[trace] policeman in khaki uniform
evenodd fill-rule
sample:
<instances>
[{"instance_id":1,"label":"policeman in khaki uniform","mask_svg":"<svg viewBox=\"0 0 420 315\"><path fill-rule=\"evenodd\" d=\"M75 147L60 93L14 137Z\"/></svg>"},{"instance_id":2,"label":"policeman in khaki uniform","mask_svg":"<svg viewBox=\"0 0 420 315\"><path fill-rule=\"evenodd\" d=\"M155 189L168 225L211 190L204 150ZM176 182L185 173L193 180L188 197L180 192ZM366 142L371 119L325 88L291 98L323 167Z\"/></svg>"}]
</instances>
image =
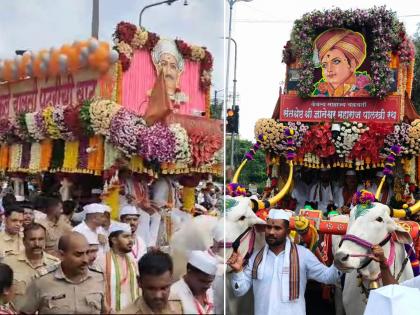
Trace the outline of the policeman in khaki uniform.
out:
<instances>
[{"instance_id":1,"label":"policeman in khaki uniform","mask_svg":"<svg viewBox=\"0 0 420 315\"><path fill-rule=\"evenodd\" d=\"M26 298L25 294L26 290L30 283L38 274L38 270L41 268L59 264L60 263L60 259L48 254L44 252L45 244L45 231L44 227L36 223L32 223L25 227L24 234L23 243L25 247L24 251L17 255L10 255L5 258L3 262L11 267L14 272L14 280L15 296L13 302L16 309L19 310Z\"/></svg>"},{"instance_id":2,"label":"policeman in khaki uniform","mask_svg":"<svg viewBox=\"0 0 420 315\"><path fill-rule=\"evenodd\" d=\"M139 272L138 282L140 287L142 290L142 295L138 298L130 305L116 314L183 314L183 308L180 299L175 295L170 295L170 290L172 282L173 268L173 263L171 257L166 253L159 251L152 251L142 256L138 264Z\"/></svg>"},{"instance_id":3,"label":"policeman in khaki uniform","mask_svg":"<svg viewBox=\"0 0 420 315\"><path fill-rule=\"evenodd\" d=\"M15 206L9 206L5 211L5 230L0 232L0 260L10 255L16 255L20 253L24 248L22 240L22 235L21 231L23 223L23 208L13 205Z\"/></svg>"},{"instance_id":4,"label":"policeman in khaki uniform","mask_svg":"<svg viewBox=\"0 0 420 315\"><path fill-rule=\"evenodd\" d=\"M39 276L31 283L26 292L26 299L24 304L19 311L25 314L33 314L37 312L40 314L99 314L108 313L104 301L104 276L102 272L92 267L89 267L89 260L88 256L89 246L85 237L81 234L77 232L72 232L61 237L58 246L62 259L62 263L54 266L47 266L38 270Z\"/></svg>"},{"instance_id":5,"label":"policeman in khaki uniform","mask_svg":"<svg viewBox=\"0 0 420 315\"><path fill-rule=\"evenodd\" d=\"M61 236L68 233L72 230L72 226L65 222L61 216L62 210L62 204L60 200L56 198L46 198L45 203L45 208L47 216L46 218L38 220L37 223L41 224L46 230L46 240L45 251L51 255L58 257L59 256L57 248L58 242Z\"/></svg>"}]
</instances>

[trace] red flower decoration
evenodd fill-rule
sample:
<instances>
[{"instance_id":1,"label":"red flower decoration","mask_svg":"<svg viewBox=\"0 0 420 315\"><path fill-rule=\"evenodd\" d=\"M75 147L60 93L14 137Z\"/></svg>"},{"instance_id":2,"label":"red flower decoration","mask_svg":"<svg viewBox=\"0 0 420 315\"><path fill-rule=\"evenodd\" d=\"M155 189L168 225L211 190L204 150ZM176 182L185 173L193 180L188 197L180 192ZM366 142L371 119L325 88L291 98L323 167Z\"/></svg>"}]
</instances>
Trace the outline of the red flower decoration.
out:
<instances>
[{"instance_id":1,"label":"red flower decoration","mask_svg":"<svg viewBox=\"0 0 420 315\"><path fill-rule=\"evenodd\" d=\"M209 163L214 155L222 146L222 138L220 134L216 134L210 135L203 132L197 132L189 135L190 139L191 153L192 153L193 163L194 166L200 166Z\"/></svg>"},{"instance_id":2,"label":"red flower decoration","mask_svg":"<svg viewBox=\"0 0 420 315\"><path fill-rule=\"evenodd\" d=\"M312 153L317 155L322 158L326 158L330 157L335 154L335 147L331 140L332 140L332 136L331 127L329 123L321 125L315 125L310 128L305 135L301 146L298 153L299 156L302 157L307 153Z\"/></svg>"},{"instance_id":3,"label":"red flower decoration","mask_svg":"<svg viewBox=\"0 0 420 315\"><path fill-rule=\"evenodd\" d=\"M191 56L192 50L190 46L186 43L183 41L179 39L176 39L175 42L179 51L183 56L185 58L190 58Z\"/></svg>"},{"instance_id":4,"label":"red flower decoration","mask_svg":"<svg viewBox=\"0 0 420 315\"><path fill-rule=\"evenodd\" d=\"M121 41L123 41L127 43L127 44L131 44L132 41L134 37L137 27L133 24L125 22L121 22L117 24L116 31L113 36L117 38Z\"/></svg>"},{"instance_id":5,"label":"red flower decoration","mask_svg":"<svg viewBox=\"0 0 420 315\"><path fill-rule=\"evenodd\" d=\"M360 136L359 140L355 143L350 155L351 158L355 158L360 160L364 160L370 158L373 163L378 163L380 159L380 151L384 144L385 137L393 131L393 124L373 123L368 125L369 129Z\"/></svg>"},{"instance_id":6,"label":"red flower decoration","mask_svg":"<svg viewBox=\"0 0 420 315\"><path fill-rule=\"evenodd\" d=\"M122 53L119 54L119 59L121 63L122 69L123 71L127 71L129 69L131 61L129 57L126 55Z\"/></svg>"},{"instance_id":7,"label":"red flower decoration","mask_svg":"<svg viewBox=\"0 0 420 315\"><path fill-rule=\"evenodd\" d=\"M156 33L148 32L148 38L144 46L148 49L151 50L155 47L157 43L160 39L160 38Z\"/></svg>"},{"instance_id":8,"label":"red flower decoration","mask_svg":"<svg viewBox=\"0 0 420 315\"><path fill-rule=\"evenodd\" d=\"M208 50L205 50L205 56L203 60L201 62L201 69L207 71L211 71L213 67L213 58L211 54Z\"/></svg>"}]
</instances>

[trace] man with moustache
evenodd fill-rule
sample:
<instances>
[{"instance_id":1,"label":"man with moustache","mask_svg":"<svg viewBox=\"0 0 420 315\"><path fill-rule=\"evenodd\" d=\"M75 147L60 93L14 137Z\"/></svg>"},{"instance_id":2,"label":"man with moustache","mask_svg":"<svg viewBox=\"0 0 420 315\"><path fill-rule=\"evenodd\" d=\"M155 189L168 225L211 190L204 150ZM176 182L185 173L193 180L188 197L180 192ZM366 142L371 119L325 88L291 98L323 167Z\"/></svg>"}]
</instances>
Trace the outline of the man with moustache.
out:
<instances>
[{"instance_id":1,"label":"man with moustache","mask_svg":"<svg viewBox=\"0 0 420 315\"><path fill-rule=\"evenodd\" d=\"M271 315L278 314L280 309L283 315L306 315L304 294L308 278L322 283L333 284L339 279L341 274L334 266L327 267L320 262L311 251L302 246L294 244L289 238L289 221L291 213L283 210L273 209L269 212L265 229L266 245L259 251L252 255L247 265L243 268L243 257L235 251L227 262L234 272L232 279L233 292L237 296L243 296L253 285L254 301L254 314Z\"/></svg>"},{"instance_id":2,"label":"man with moustache","mask_svg":"<svg viewBox=\"0 0 420 315\"><path fill-rule=\"evenodd\" d=\"M113 311L120 311L136 300L139 295L137 281L137 270L136 263L130 255L133 246L132 231L130 226L124 223L116 222L110 226L109 242L110 250L106 253L104 258L102 261L101 266L105 273L106 285L105 294L107 306Z\"/></svg>"},{"instance_id":3,"label":"man with moustache","mask_svg":"<svg viewBox=\"0 0 420 315\"><path fill-rule=\"evenodd\" d=\"M83 235L77 232L71 232L61 237L58 244L58 248L62 261L59 265L44 267L38 269L40 276L31 282L26 292L26 298L23 306L21 307L20 312L24 314L60 314L103 314L109 311L105 306L104 291L105 286L103 273L95 268L89 267L88 253L89 247L87 240Z\"/></svg>"},{"instance_id":4,"label":"man with moustache","mask_svg":"<svg viewBox=\"0 0 420 315\"><path fill-rule=\"evenodd\" d=\"M43 267L55 266L60 263L60 259L45 252L45 237L46 233L45 229L41 224L33 223L26 226L24 230L23 242L25 249L19 255L11 255L5 258L3 262L11 267L14 272L14 277L15 297L13 301L15 307L18 311L23 304L26 298L25 293L27 288L32 280L39 274L38 270Z\"/></svg>"},{"instance_id":5,"label":"man with moustache","mask_svg":"<svg viewBox=\"0 0 420 315\"><path fill-rule=\"evenodd\" d=\"M168 254L158 250L155 250L147 253L141 258L138 265L139 272L138 282L143 294L135 301L118 313L121 314L184 314L181 302L179 298L171 293L171 285L173 281L173 263L171 258Z\"/></svg>"},{"instance_id":6,"label":"man with moustache","mask_svg":"<svg viewBox=\"0 0 420 315\"><path fill-rule=\"evenodd\" d=\"M50 254L59 257L58 244L60 237L67 233L71 232L72 226L64 221L60 219L62 212L62 202L57 198L50 197L45 199L45 209L47 217L36 222L44 226L45 230L46 230L45 251Z\"/></svg>"}]
</instances>

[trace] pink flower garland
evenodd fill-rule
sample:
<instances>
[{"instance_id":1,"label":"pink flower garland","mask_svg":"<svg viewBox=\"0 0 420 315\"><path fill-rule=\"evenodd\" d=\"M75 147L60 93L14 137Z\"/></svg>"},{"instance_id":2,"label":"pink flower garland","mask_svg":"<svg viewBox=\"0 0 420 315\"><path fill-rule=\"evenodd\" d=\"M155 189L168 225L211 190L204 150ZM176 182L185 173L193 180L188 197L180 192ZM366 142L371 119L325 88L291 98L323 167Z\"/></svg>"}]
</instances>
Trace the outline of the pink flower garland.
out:
<instances>
[{"instance_id":1,"label":"pink flower garland","mask_svg":"<svg viewBox=\"0 0 420 315\"><path fill-rule=\"evenodd\" d=\"M138 137L138 152L141 156L147 160L152 161L156 160L160 163L165 162L169 162L175 159L175 136L173 132L165 125L161 123L157 123L147 128L141 128Z\"/></svg>"},{"instance_id":2,"label":"pink flower garland","mask_svg":"<svg viewBox=\"0 0 420 315\"><path fill-rule=\"evenodd\" d=\"M114 116L111 121L110 126L110 135L109 140L113 145L129 157L137 152L137 138L140 130L145 128L144 120L128 111L124 108L121 108Z\"/></svg>"}]
</instances>

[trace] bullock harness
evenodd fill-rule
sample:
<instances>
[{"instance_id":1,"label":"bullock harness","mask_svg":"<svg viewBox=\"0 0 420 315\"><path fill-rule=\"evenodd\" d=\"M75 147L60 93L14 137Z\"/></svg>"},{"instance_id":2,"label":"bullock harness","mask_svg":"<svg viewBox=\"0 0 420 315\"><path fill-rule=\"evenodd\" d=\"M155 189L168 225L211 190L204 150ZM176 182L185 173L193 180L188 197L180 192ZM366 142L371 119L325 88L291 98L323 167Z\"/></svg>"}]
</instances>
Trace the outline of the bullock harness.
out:
<instances>
[{"instance_id":1,"label":"bullock harness","mask_svg":"<svg viewBox=\"0 0 420 315\"><path fill-rule=\"evenodd\" d=\"M246 265L254 250L254 246L256 234L255 228L253 227L248 227L245 231L236 238L234 242L225 242L224 245L226 249L230 249L232 248L234 252L237 252L241 244L244 240L249 239L248 249L246 254L244 257L244 265ZM220 244L217 245L220 246Z\"/></svg>"},{"instance_id":2,"label":"bullock harness","mask_svg":"<svg viewBox=\"0 0 420 315\"><path fill-rule=\"evenodd\" d=\"M360 275L360 270L368 266L373 259L373 254L350 254L349 257L366 257L366 259L360 266L357 270L360 280L360 284L362 291L368 300L369 294L369 289L364 286L363 282L363 278L361 274ZM374 245L373 244L354 235L348 234L344 235L339 244L340 248L344 240L350 241L354 243L371 251ZM390 232L378 245L382 247L390 241L390 255L385 264L389 267L394 263L395 259L395 243ZM406 256L400 271L397 276L396 281L398 281L408 261L409 256ZM379 280L381 276L379 274L378 278L370 282L374 283Z\"/></svg>"}]
</instances>

